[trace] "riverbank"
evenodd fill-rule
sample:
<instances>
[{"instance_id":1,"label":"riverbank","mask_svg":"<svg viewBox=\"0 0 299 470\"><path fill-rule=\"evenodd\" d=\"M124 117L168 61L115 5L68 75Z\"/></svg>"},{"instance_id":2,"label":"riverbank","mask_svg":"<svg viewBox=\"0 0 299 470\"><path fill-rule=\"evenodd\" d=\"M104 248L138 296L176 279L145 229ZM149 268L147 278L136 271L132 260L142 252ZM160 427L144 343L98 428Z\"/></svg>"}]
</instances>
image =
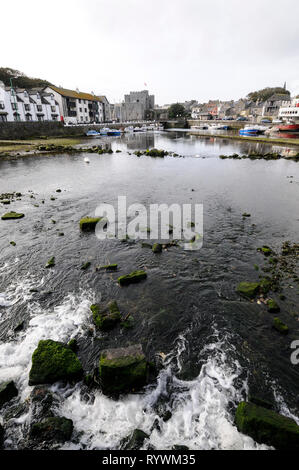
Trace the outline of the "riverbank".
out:
<instances>
[{"instance_id":1,"label":"riverbank","mask_svg":"<svg viewBox=\"0 0 299 470\"><path fill-rule=\"evenodd\" d=\"M276 145L288 146L292 146L298 148L299 146L299 139L291 139L264 137L259 137L253 136L247 137L236 135L223 134L213 133L205 133L193 131L188 132L192 135L196 135L200 137L210 137L222 139L228 139L241 141L254 142L271 144Z\"/></svg>"},{"instance_id":2,"label":"riverbank","mask_svg":"<svg viewBox=\"0 0 299 470\"><path fill-rule=\"evenodd\" d=\"M0 140L0 157L11 156L20 156L31 155L39 153L38 148L40 146L62 146L66 147L80 145L78 144L82 143L83 137L46 137L42 138L26 140L17 140L13 141L7 140Z\"/></svg>"}]
</instances>

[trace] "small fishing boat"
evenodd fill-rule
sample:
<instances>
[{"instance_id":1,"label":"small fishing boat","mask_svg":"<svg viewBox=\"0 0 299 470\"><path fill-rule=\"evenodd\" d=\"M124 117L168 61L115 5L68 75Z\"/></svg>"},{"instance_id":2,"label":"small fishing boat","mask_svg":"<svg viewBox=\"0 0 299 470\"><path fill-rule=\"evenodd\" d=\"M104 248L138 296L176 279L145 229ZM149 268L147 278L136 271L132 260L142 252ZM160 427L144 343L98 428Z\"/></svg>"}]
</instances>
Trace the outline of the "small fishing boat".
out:
<instances>
[{"instance_id":1,"label":"small fishing boat","mask_svg":"<svg viewBox=\"0 0 299 470\"><path fill-rule=\"evenodd\" d=\"M130 132L134 132L134 127L133 126L129 126L125 128L124 131L126 133Z\"/></svg>"},{"instance_id":2,"label":"small fishing boat","mask_svg":"<svg viewBox=\"0 0 299 470\"><path fill-rule=\"evenodd\" d=\"M99 132L95 130L90 130L86 132L86 136L91 137L97 137L101 135L100 132Z\"/></svg>"},{"instance_id":3,"label":"small fishing boat","mask_svg":"<svg viewBox=\"0 0 299 470\"><path fill-rule=\"evenodd\" d=\"M248 125L241 129L240 128L239 135L243 136L254 135L263 134L268 128L265 126L263 126L257 125L253 126Z\"/></svg>"},{"instance_id":4,"label":"small fishing boat","mask_svg":"<svg viewBox=\"0 0 299 470\"><path fill-rule=\"evenodd\" d=\"M121 131L117 129L110 129L107 131L107 135L110 136L117 136L121 135Z\"/></svg>"},{"instance_id":5,"label":"small fishing boat","mask_svg":"<svg viewBox=\"0 0 299 470\"><path fill-rule=\"evenodd\" d=\"M228 130L229 128L229 126L228 125L218 124L213 124L209 126L209 129L212 130Z\"/></svg>"},{"instance_id":6,"label":"small fishing boat","mask_svg":"<svg viewBox=\"0 0 299 470\"><path fill-rule=\"evenodd\" d=\"M108 131L111 129L107 128L103 128L100 130L100 134L103 135L108 135Z\"/></svg>"},{"instance_id":7,"label":"small fishing boat","mask_svg":"<svg viewBox=\"0 0 299 470\"><path fill-rule=\"evenodd\" d=\"M297 124L293 122L287 122L284 124L282 124L278 126L278 130L281 132L299 132L299 123Z\"/></svg>"},{"instance_id":8,"label":"small fishing boat","mask_svg":"<svg viewBox=\"0 0 299 470\"><path fill-rule=\"evenodd\" d=\"M209 128L208 125L204 124L200 125L197 125L191 126L191 130L207 130Z\"/></svg>"}]
</instances>

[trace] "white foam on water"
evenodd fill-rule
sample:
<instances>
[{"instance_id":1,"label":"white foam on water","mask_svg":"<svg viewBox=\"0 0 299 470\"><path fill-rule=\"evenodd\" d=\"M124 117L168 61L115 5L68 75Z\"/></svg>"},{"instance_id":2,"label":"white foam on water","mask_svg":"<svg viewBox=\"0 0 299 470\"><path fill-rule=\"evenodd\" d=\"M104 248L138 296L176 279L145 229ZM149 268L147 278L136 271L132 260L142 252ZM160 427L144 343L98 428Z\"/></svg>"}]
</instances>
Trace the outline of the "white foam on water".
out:
<instances>
[{"instance_id":1,"label":"white foam on water","mask_svg":"<svg viewBox=\"0 0 299 470\"><path fill-rule=\"evenodd\" d=\"M178 380L174 372L180 370L181 364L180 357L186 346L184 337L180 335L175 351L166 356L164 360L164 369L160 372L157 385L154 389L149 387L142 393L138 395L129 395L116 400L104 396L100 391L96 391L94 401L89 403L81 399L79 387L63 401L58 413L73 420L76 431L80 433L80 444L67 443L61 448L66 449L82 448L93 449L112 449L119 448L120 441L131 433L134 429L139 428L151 436L144 442L144 449L150 444L156 449L170 449L175 445L185 445L192 449L267 449L267 446L257 444L250 438L239 433L233 422L233 418L229 411L229 405L243 400L247 385L245 381L238 389L235 381L241 373L241 367L237 361L230 361L224 349L224 344L219 340L206 346L201 353L207 357L197 378L191 381ZM159 398L164 398L172 414L170 419L166 423L158 415L154 407ZM154 422L159 422L160 430L153 428Z\"/></svg>"},{"instance_id":2,"label":"white foam on water","mask_svg":"<svg viewBox=\"0 0 299 470\"><path fill-rule=\"evenodd\" d=\"M43 310L38 302L28 303L28 308L30 312L30 319L29 324L26 330L18 334L16 339L8 342L4 342L0 344L0 382L8 380L14 380L23 400L27 397L33 387L28 387L28 378L31 365L31 360L32 354L41 339L51 339L57 341L67 342L73 337L80 333L84 325L88 324L90 313L89 307L93 300L93 296L91 292L82 292L77 294L69 294L64 300L61 305Z\"/></svg>"}]
</instances>

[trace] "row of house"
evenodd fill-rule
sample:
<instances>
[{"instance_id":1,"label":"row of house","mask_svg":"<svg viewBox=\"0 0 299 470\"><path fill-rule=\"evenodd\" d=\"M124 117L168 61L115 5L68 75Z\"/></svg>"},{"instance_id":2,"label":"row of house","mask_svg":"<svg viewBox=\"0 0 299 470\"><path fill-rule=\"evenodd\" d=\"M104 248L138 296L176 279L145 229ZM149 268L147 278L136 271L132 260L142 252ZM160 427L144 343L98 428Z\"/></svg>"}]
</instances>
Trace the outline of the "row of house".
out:
<instances>
[{"instance_id":1,"label":"row of house","mask_svg":"<svg viewBox=\"0 0 299 470\"><path fill-rule=\"evenodd\" d=\"M208 103L198 104L194 105L191 110L191 118L200 120L219 119L243 117L250 119L259 121L263 118L268 118L273 119L281 117L284 118L296 116L299 110L297 105L299 99L293 98L287 93L283 93L279 94L275 93L266 100L264 101L253 101L246 99L241 99L237 101L209 101Z\"/></svg>"},{"instance_id":2,"label":"row of house","mask_svg":"<svg viewBox=\"0 0 299 470\"><path fill-rule=\"evenodd\" d=\"M111 119L110 104L105 96L97 96L93 93L85 93L78 90L71 90L51 85L43 88L36 88L28 89L9 87L0 82L0 122L13 121L62 121L67 124L84 124L106 122Z\"/></svg>"}]
</instances>

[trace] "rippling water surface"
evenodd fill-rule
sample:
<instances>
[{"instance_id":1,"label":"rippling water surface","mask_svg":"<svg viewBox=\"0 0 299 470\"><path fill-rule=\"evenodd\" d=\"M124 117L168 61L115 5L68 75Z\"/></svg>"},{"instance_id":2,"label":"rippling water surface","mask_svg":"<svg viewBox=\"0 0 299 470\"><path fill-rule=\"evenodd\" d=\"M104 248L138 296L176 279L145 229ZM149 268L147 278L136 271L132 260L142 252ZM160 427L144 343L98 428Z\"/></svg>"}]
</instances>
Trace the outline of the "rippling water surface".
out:
<instances>
[{"instance_id":1,"label":"rippling water surface","mask_svg":"<svg viewBox=\"0 0 299 470\"><path fill-rule=\"evenodd\" d=\"M73 389L56 384L51 388L57 397L57 413L73 419L75 428L72 441L63 448L88 449L118 448L120 441L136 428L141 428L150 435L143 446L169 450L174 445L186 445L191 449L243 449L260 447L251 438L241 435L234 425L234 412L237 404L251 393L274 398L281 413L298 418L299 367L290 363L290 342L299 337L297 290L290 282L285 287L286 299L281 306L280 316L291 327L288 337L281 336L271 328L272 315L259 305L241 300L234 291L239 281L259 279L253 264L262 265L263 260L255 248L265 244L279 251L283 240L298 242L299 163L283 159L276 161L252 160L220 160L219 155L254 151L271 152L270 145L203 139L174 132L157 134L152 133L111 138L112 148L122 152L109 155L87 154L91 164L84 163L84 154L36 156L0 162L0 193L21 191L22 199L1 208L25 213L25 218L15 221L0 221L0 381L14 379L20 391L17 402L25 401L32 388L28 384L31 356L40 338L66 341L75 337L79 344L79 356L86 371L92 371L102 349L139 342L150 359L160 357L162 366L157 380L138 394L123 397L116 401L106 397L98 390L91 394L82 393L81 383ZM189 252L174 246L156 256L139 242L99 241L94 234L80 234L78 223L82 216L92 215L99 204L104 202L116 205L118 195L127 196L128 204L141 203L147 206L152 203L204 203L204 242L202 250ZM88 306L95 301L106 301L116 298L123 314L130 312L134 319L134 328L127 330L116 329L102 335L94 331ZM5 446L18 449L31 419L30 411L10 419ZM120 289L116 277L140 268L145 268L149 276L145 282ZM133 151L153 147L177 152L182 158L134 156ZM95 272L95 265L118 263L118 273ZM49 270L43 268L50 256L55 256L56 266ZM79 268L85 261L91 261L90 269L83 271ZM166 412L171 412L169 421L162 420ZM251 218L242 219L243 212L251 213ZM14 330L22 323L23 329Z\"/></svg>"}]
</instances>

